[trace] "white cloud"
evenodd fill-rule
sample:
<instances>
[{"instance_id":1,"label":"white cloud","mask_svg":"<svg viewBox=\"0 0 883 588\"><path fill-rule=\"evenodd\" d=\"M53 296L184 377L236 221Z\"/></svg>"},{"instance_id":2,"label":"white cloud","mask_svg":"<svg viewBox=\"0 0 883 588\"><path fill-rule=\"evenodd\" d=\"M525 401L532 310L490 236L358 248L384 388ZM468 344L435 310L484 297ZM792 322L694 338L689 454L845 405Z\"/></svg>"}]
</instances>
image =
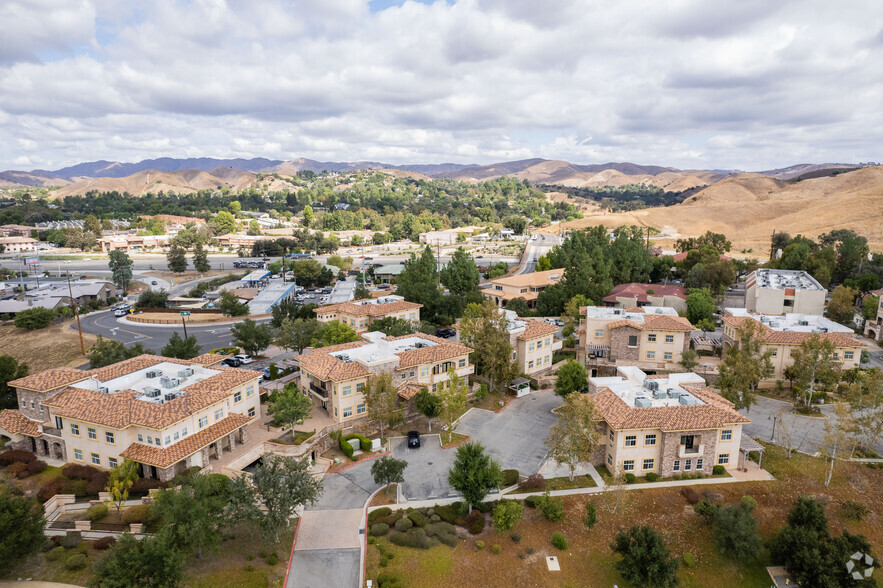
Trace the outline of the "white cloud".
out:
<instances>
[{"instance_id":1,"label":"white cloud","mask_svg":"<svg viewBox=\"0 0 883 588\"><path fill-rule=\"evenodd\" d=\"M228 156L429 163L447 161L478 163L539 156L585 163L620 160L671 166L759 169L806 161L880 160L883 93L883 20L873 0L856 0L848 11L820 0L771 4L755 0L728 5L702 0L605 2L591 1L467 0L426 4L412 1L372 14L367 0L325 1L169 0L131 5L105 0L67 2L6 0L0 7L5 36L0 41L0 136L0 168L27 165L49 169L92 159L130 160L167 156Z\"/></svg>"}]
</instances>

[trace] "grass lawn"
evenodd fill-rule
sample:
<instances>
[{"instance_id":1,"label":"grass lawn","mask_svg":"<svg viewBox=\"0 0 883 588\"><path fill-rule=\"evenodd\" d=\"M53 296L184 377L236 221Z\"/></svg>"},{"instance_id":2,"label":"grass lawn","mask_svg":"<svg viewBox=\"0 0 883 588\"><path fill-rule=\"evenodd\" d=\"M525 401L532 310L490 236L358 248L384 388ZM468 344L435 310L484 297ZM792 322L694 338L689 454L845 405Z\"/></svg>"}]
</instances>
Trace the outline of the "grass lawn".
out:
<instances>
[{"instance_id":1,"label":"grass lawn","mask_svg":"<svg viewBox=\"0 0 883 588\"><path fill-rule=\"evenodd\" d=\"M273 442L289 445L300 445L314 435L316 431L288 431L281 436L273 440Z\"/></svg>"},{"instance_id":2,"label":"grass lawn","mask_svg":"<svg viewBox=\"0 0 883 588\"><path fill-rule=\"evenodd\" d=\"M634 525L650 525L662 535L671 554L679 558L689 552L696 558L696 567L688 568L682 564L679 573L681 585L690 588L769 587L770 581L763 568L771 563L765 551L757 561L740 563L729 561L718 553L714 545L713 530L695 515L686 512L687 502L680 493L681 487L644 488L640 486L621 493L617 512L611 512L617 493L564 497L565 517L561 523L547 522L537 510L525 507L523 521L513 529L521 535L521 543L515 544L508 533L498 533L489 527L480 534L460 541L455 549L441 545L425 551L391 545L386 537L378 539L395 555L386 568L380 568L378 548L368 547L368 579L376 579L382 571L399 577L401 586L417 587L447 585L480 586L627 586L614 567L617 557L612 554L609 545L618 530ZM776 481L692 486L700 493L707 489L722 494L724 503L735 503L745 494L753 497L759 502L755 511L761 536L768 541L784 525L792 503L801 495L828 497L826 510L832 535L839 535L843 529L864 535L873 546L875 555L883 552L883 471L855 463L837 461L830 486L824 487L825 465L824 460L797 453L787 460L781 448L768 445L763 460L763 466L777 477ZM863 522L845 520L840 503L850 498L868 506L871 512ZM598 523L590 532L581 522L585 505L590 500L596 504ZM557 531L564 533L570 545L566 551L559 551L551 545L551 535ZM548 573L543 557L547 555L558 555L561 572ZM485 549L476 551L475 540L485 541ZM501 545L501 554L494 554L490 548L495 544Z\"/></svg>"},{"instance_id":3,"label":"grass lawn","mask_svg":"<svg viewBox=\"0 0 883 588\"><path fill-rule=\"evenodd\" d=\"M596 467L597 470L606 484L611 485L614 483L614 477L603 463L602 465ZM732 477L730 473L725 470L723 474L711 474L703 473L703 478L680 478L684 480L691 479L709 479L728 478ZM635 478L635 481L628 485L637 485L651 483L646 477L641 476ZM668 477L664 478L658 478L656 482L676 481L677 479L673 477Z\"/></svg>"},{"instance_id":4,"label":"grass lawn","mask_svg":"<svg viewBox=\"0 0 883 588\"><path fill-rule=\"evenodd\" d=\"M564 490L582 488L592 488L598 486L590 475L574 476L573 482L568 477L546 478L545 483L544 491ZM510 493L506 496L527 493L539 492L538 490L524 489L519 488Z\"/></svg>"},{"instance_id":5,"label":"grass lawn","mask_svg":"<svg viewBox=\"0 0 883 588\"><path fill-rule=\"evenodd\" d=\"M454 432L450 433L443 431L440 434L443 448L453 447L462 443L469 439L470 436Z\"/></svg>"}]
</instances>

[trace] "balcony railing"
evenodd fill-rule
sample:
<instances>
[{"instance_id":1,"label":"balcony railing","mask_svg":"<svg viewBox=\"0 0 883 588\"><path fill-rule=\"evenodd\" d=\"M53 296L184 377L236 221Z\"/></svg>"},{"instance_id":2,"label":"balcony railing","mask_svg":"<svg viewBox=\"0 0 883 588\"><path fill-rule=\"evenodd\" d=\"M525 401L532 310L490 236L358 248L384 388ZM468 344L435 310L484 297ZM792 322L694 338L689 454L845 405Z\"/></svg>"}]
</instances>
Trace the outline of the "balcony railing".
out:
<instances>
[{"instance_id":1,"label":"balcony railing","mask_svg":"<svg viewBox=\"0 0 883 588\"><path fill-rule=\"evenodd\" d=\"M323 388L317 386L313 384L310 384L310 392L326 400L329 398L328 391Z\"/></svg>"},{"instance_id":2,"label":"balcony railing","mask_svg":"<svg viewBox=\"0 0 883 588\"><path fill-rule=\"evenodd\" d=\"M43 433L46 434L58 437L61 437L62 434L60 429L52 427L48 427L44 426L43 429Z\"/></svg>"},{"instance_id":3,"label":"balcony railing","mask_svg":"<svg viewBox=\"0 0 883 588\"><path fill-rule=\"evenodd\" d=\"M704 444L693 445L693 447L688 449L687 447L683 445L679 446L679 458L686 458L699 457L703 455L704 451Z\"/></svg>"}]
</instances>

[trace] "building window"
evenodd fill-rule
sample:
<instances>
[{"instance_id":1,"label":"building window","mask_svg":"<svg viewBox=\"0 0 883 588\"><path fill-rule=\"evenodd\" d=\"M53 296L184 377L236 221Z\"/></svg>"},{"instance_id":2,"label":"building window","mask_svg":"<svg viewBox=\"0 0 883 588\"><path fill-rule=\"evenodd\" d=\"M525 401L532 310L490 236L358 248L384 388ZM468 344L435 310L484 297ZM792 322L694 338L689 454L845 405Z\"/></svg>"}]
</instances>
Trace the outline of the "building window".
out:
<instances>
[{"instance_id":1,"label":"building window","mask_svg":"<svg viewBox=\"0 0 883 588\"><path fill-rule=\"evenodd\" d=\"M648 342L656 342L657 337L656 334L648 334L647 338Z\"/></svg>"},{"instance_id":2,"label":"building window","mask_svg":"<svg viewBox=\"0 0 883 588\"><path fill-rule=\"evenodd\" d=\"M90 440L97 440L97 434L95 429L88 426L87 431L87 435Z\"/></svg>"},{"instance_id":3,"label":"building window","mask_svg":"<svg viewBox=\"0 0 883 588\"><path fill-rule=\"evenodd\" d=\"M629 472L634 471L635 467L634 462L634 460L625 460L623 463L623 470L627 472Z\"/></svg>"},{"instance_id":4,"label":"building window","mask_svg":"<svg viewBox=\"0 0 883 588\"><path fill-rule=\"evenodd\" d=\"M673 465L673 471L680 471L680 460L674 460Z\"/></svg>"},{"instance_id":5,"label":"building window","mask_svg":"<svg viewBox=\"0 0 883 588\"><path fill-rule=\"evenodd\" d=\"M162 445L162 443L160 437L157 436L155 439L155 445L161 447Z\"/></svg>"},{"instance_id":6,"label":"building window","mask_svg":"<svg viewBox=\"0 0 883 588\"><path fill-rule=\"evenodd\" d=\"M613 460L612 455L608 454L607 458L607 462L610 466L611 465L613 464Z\"/></svg>"},{"instance_id":7,"label":"building window","mask_svg":"<svg viewBox=\"0 0 883 588\"><path fill-rule=\"evenodd\" d=\"M844 359L846 360L850 360L854 359L854 352L850 351L845 351L844 354Z\"/></svg>"},{"instance_id":8,"label":"building window","mask_svg":"<svg viewBox=\"0 0 883 588\"><path fill-rule=\"evenodd\" d=\"M730 441L732 438L732 430L722 430L721 435L721 441Z\"/></svg>"},{"instance_id":9,"label":"building window","mask_svg":"<svg viewBox=\"0 0 883 588\"><path fill-rule=\"evenodd\" d=\"M674 335L665 335L665 343L674 343Z\"/></svg>"},{"instance_id":10,"label":"building window","mask_svg":"<svg viewBox=\"0 0 883 588\"><path fill-rule=\"evenodd\" d=\"M337 417L338 415L338 411L337 407L334 407L334 416Z\"/></svg>"},{"instance_id":11,"label":"building window","mask_svg":"<svg viewBox=\"0 0 883 588\"><path fill-rule=\"evenodd\" d=\"M351 384L346 386L342 387L341 392L342 396L346 397L352 394L352 388Z\"/></svg>"},{"instance_id":12,"label":"building window","mask_svg":"<svg viewBox=\"0 0 883 588\"><path fill-rule=\"evenodd\" d=\"M657 438L656 434L649 434L645 435L645 440L644 445L647 446L655 446Z\"/></svg>"},{"instance_id":13,"label":"building window","mask_svg":"<svg viewBox=\"0 0 883 588\"><path fill-rule=\"evenodd\" d=\"M173 435L173 439L174 441L178 441L179 439L179 432L177 431L175 431Z\"/></svg>"},{"instance_id":14,"label":"building window","mask_svg":"<svg viewBox=\"0 0 883 588\"><path fill-rule=\"evenodd\" d=\"M247 388L247 392L246 396L249 397L253 396L254 392L254 386L250 386Z\"/></svg>"},{"instance_id":15,"label":"building window","mask_svg":"<svg viewBox=\"0 0 883 588\"><path fill-rule=\"evenodd\" d=\"M357 406L357 411L356 409L357 414L362 415L360 414L365 414L366 410L366 404L362 403Z\"/></svg>"},{"instance_id":16,"label":"building window","mask_svg":"<svg viewBox=\"0 0 883 588\"><path fill-rule=\"evenodd\" d=\"M92 464L96 465L100 465L101 463L100 456L96 453L91 453L90 455Z\"/></svg>"},{"instance_id":17,"label":"building window","mask_svg":"<svg viewBox=\"0 0 883 588\"><path fill-rule=\"evenodd\" d=\"M153 439L152 436L148 435L147 438L147 444L151 444L153 443Z\"/></svg>"},{"instance_id":18,"label":"building window","mask_svg":"<svg viewBox=\"0 0 883 588\"><path fill-rule=\"evenodd\" d=\"M703 468L704 463L704 459L702 458L698 458L696 462L696 469L698 470L702 470Z\"/></svg>"},{"instance_id":19,"label":"building window","mask_svg":"<svg viewBox=\"0 0 883 588\"><path fill-rule=\"evenodd\" d=\"M248 415L249 417L253 417L257 414L256 413L255 407L250 407L248 410Z\"/></svg>"},{"instance_id":20,"label":"building window","mask_svg":"<svg viewBox=\"0 0 883 588\"><path fill-rule=\"evenodd\" d=\"M624 446L627 447L635 447L636 445L636 435L629 435L625 436L625 441Z\"/></svg>"},{"instance_id":21,"label":"building window","mask_svg":"<svg viewBox=\"0 0 883 588\"><path fill-rule=\"evenodd\" d=\"M671 360L673 359L673 355L672 352L664 352L664 359L667 360Z\"/></svg>"},{"instance_id":22,"label":"building window","mask_svg":"<svg viewBox=\"0 0 883 588\"><path fill-rule=\"evenodd\" d=\"M410 320L415 320L415 313L410 313Z\"/></svg>"},{"instance_id":23,"label":"building window","mask_svg":"<svg viewBox=\"0 0 883 588\"><path fill-rule=\"evenodd\" d=\"M655 464L655 460L652 458L648 458L643 460L642 467L643 470L651 470L653 469Z\"/></svg>"},{"instance_id":24,"label":"building window","mask_svg":"<svg viewBox=\"0 0 883 588\"><path fill-rule=\"evenodd\" d=\"M535 345L534 343L530 343L529 346L529 351L531 352L535 350Z\"/></svg>"},{"instance_id":25,"label":"building window","mask_svg":"<svg viewBox=\"0 0 883 588\"><path fill-rule=\"evenodd\" d=\"M364 392L365 385L364 383L360 383L356 385L356 393L359 394L363 394Z\"/></svg>"},{"instance_id":26,"label":"building window","mask_svg":"<svg viewBox=\"0 0 883 588\"><path fill-rule=\"evenodd\" d=\"M79 436L80 434L79 426L76 424L71 423L70 428L71 434L75 436Z\"/></svg>"},{"instance_id":27,"label":"building window","mask_svg":"<svg viewBox=\"0 0 883 588\"><path fill-rule=\"evenodd\" d=\"M550 344L550 338L547 338L545 341L546 346L548 347Z\"/></svg>"},{"instance_id":28,"label":"building window","mask_svg":"<svg viewBox=\"0 0 883 588\"><path fill-rule=\"evenodd\" d=\"M352 408L351 406L349 407L345 407L343 410L343 418L348 418L352 417Z\"/></svg>"},{"instance_id":29,"label":"building window","mask_svg":"<svg viewBox=\"0 0 883 588\"><path fill-rule=\"evenodd\" d=\"M691 459L687 459L686 461L685 459L684 469L685 471L689 471L692 470L692 461Z\"/></svg>"},{"instance_id":30,"label":"building window","mask_svg":"<svg viewBox=\"0 0 883 588\"><path fill-rule=\"evenodd\" d=\"M404 373L401 374L401 379L404 380L406 379L406 374Z\"/></svg>"},{"instance_id":31,"label":"building window","mask_svg":"<svg viewBox=\"0 0 883 588\"><path fill-rule=\"evenodd\" d=\"M637 347L638 345L638 339L637 335L630 335L628 338L628 347Z\"/></svg>"},{"instance_id":32,"label":"building window","mask_svg":"<svg viewBox=\"0 0 883 588\"><path fill-rule=\"evenodd\" d=\"M655 351L648 351L646 354L646 358L649 359L655 359Z\"/></svg>"},{"instance_id":33,"label":"building window","mask_svg":"<svg viewBox=\"0 0 883 588\"><path fill-rule=\"evenodd\" d=\"M839 360L839 352L836 352L836 350L833 354L833 359L837 360L838 358Z\"/></svg>"},{"instance_id":34,"label":"building window","mask_svg":"<svg viewBox=\"0 0 883 588\"><path fill-rule=\"evenodd\" d=\"M548 364L549 362L550 364L550 356L547 355L545 358L544 363Z\"/></svg>"},{"instance_id":35,"label":"building window","mask_svg":"<svg viewBox=\"0 0 883 588\"><path fill-rule=\"evenodd\" d=\"M458 362L458 367L461 368L465 367L466 365L466 359L460 359Z\"/></svg>"},{"instance_id":36,"label":"building window","mask_svg":"<svg viewBox=\"0 0 883 588\"><path fill-rule=\"evenodd\" d=\"M208 422L208 418L209 417L205 416L200 418L198 423L200 429L206 427Z\"/></svg>"},{"instance_id":37,"label":"building window","mask_svg":"<svg viewBox=\"0 0 883 588\"><path fill-rule=\"evenodd\" d=\"M534 366L534 360L533 362L532 360L528 362L528 369L532 369Z\"/></svg>"},{"instance_id":38,"label":"building window","mask_svg":"<svg viewBox=\"0 0 883 588\"><path fill-rule=\"evenodd\" d=\"M720 454L718 458L718 465L725 465L729 464L729 454Z\"/></svg>"},{"instance_id":39,"label":"building window","mask_svg":"<svg viewBox=\"0 0 883 588\"><path fill-rule=\"evenodd\" d=\"M234 395L234 403L238 403L241 402L242 398L242 394L241 391L237 391Z\"/></svg>"},{"instance_id":40,"label":"building window","mask_svg":"<svg viewBox=\"0 0 883 588\"><path fill-rule=\"evenodd\" d=\"M137 440L139 443L143 443L143 435L140 433L138 433L137 436Z\"/></svg>"},{"instance_id":41,"label":"building window","mask_svg":"<svg viewBox=\"0 0 883 588\"><path fill-rule=\"evenodd\" d=\"M75 460L79 461L83 461L83 453L81 449L75 449L73 450L74 458Z\"/></svg>"},{"instance_id":42,"label":"building window","mask_svg":"<svg viewBox=\"0 0 883 588\"><path fill-rule=\"evenodd\" d=\"M220 421L223 417L223 409L221 408L222 409L217 409L214 414L215 421Z\"/></svg>"},{"instance_id":43,"label":"building window","mask_svg":"<svg viewBox=\"0 0 883 588\"><path fill-rule=\"evenodd\" d=\"M595 329L595 337L599 338L602 337L604 332L603 329Z\"/></svg>"},{"instance_id":44,"label":"building window","mask_svg":"<svg viewBox=\"0 0 883 588\"><path fill-rule=\"evenodd\" d=\"M110 468L114 468L116 467L118 462L116 458L110 457L108 459L108 464Z\"/></svg>"},{"instance_id":45,"label":"building window","mask_svg":"<svg viewBox=\"0 0 883 588\"><path fill-rule=\"evenodd\" d=\"M537 349L541 349L543 345L543 341L542 340L538 340L540 341L537 341L536 346Z\"/></svg>"},{"instance_id":46,"label":"building window","mask_svg":"<svg viewBox=\"0 0 883 588\"><path fill-rule=\"evenodd\" d=\"M188 431L186 427L185 426L182 430L181 434L182 438L187 436L188 435Z\"/></svg>"},{"instance_id":47,"label":"building window","mask_svg":"<svg viewBox=\"0 0 883 588\"><path fill-rule=\"evenodd\" d=\"M115 444L115 439L114 434L113 432L109 432L105 431L105 437L106 443L113 444Z\"/></svg>"},{"instance_id":48,"label":"building window","mask_svg":"<svg viewBox=\"0 0 883 588\"><path fill-rule=\"evenodd\" d=\"M777 357L778 353L778 348L773 348L769 351L771 351L771 357Z\"/></svg>"},{"instance_id":49,"label":"building window","mask_svg":"<svg viewBox=\"0 0 883 588\"><path fill-rule=\"evenodd\" d=\"M172 444L171 443L171 437L167 435L166 437L165 435L165 441L164 441L166 445Z\"/></svg>"},{"instance_id":50,"label":"building window","mask_svg":"<svg viewBox=\"0 0 883 588\"><path fill-rule=\"evenodd\" d=\"M63 422L61 417L57 416L55 418L56 429L63 429Z\"/></svg>"},{"instance_id":51,"label":"building window","mask_svg":"<svg viewBox=\"0 0 883 588\"><path fill-rule=\"evenodd\" d=\"M425 367L422 367L420 373L421 377L427 377L429 372L429 368Z\"/></svg>"},{"instance_id":52,"label":"building window","mask_svg":"<svg viewBox=\"0 0 883 588\"><path fill-rule=\"evenodd\" d=\"M609 433L609 437L610 441L614 441L615 438L613 430L611 429Z\"/></svg>"}]
</instances>

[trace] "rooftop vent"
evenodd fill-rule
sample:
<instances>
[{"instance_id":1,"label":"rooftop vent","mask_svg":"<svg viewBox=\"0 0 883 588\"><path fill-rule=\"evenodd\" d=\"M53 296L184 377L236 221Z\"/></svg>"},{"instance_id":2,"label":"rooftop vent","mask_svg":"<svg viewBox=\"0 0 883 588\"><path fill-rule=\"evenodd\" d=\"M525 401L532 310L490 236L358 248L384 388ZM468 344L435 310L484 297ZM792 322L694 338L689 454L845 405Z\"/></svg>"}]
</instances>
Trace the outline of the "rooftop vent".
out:
<instances>
[{"instance_id":1,"label":"rooftop vent","mask_svg":"<svg viewBox=\"0 0 883 588\"><path fill-rule=\"evenodd\" d=\"M652 407L652 402L649 398L642 396L637 396L635 399L635 407Z\"/></svg>"},{"instance_id":2,"label":"rooftop vent","mask_svg":"<svg viewBox=\"0 0 883 588\"><path fill-rule=\"evenodd\" d=\"M103 387L99 387L98 390L100 393L107 394L109 393L109 391L107 387L101 386Z\"/></svg>"}]
</instances>

